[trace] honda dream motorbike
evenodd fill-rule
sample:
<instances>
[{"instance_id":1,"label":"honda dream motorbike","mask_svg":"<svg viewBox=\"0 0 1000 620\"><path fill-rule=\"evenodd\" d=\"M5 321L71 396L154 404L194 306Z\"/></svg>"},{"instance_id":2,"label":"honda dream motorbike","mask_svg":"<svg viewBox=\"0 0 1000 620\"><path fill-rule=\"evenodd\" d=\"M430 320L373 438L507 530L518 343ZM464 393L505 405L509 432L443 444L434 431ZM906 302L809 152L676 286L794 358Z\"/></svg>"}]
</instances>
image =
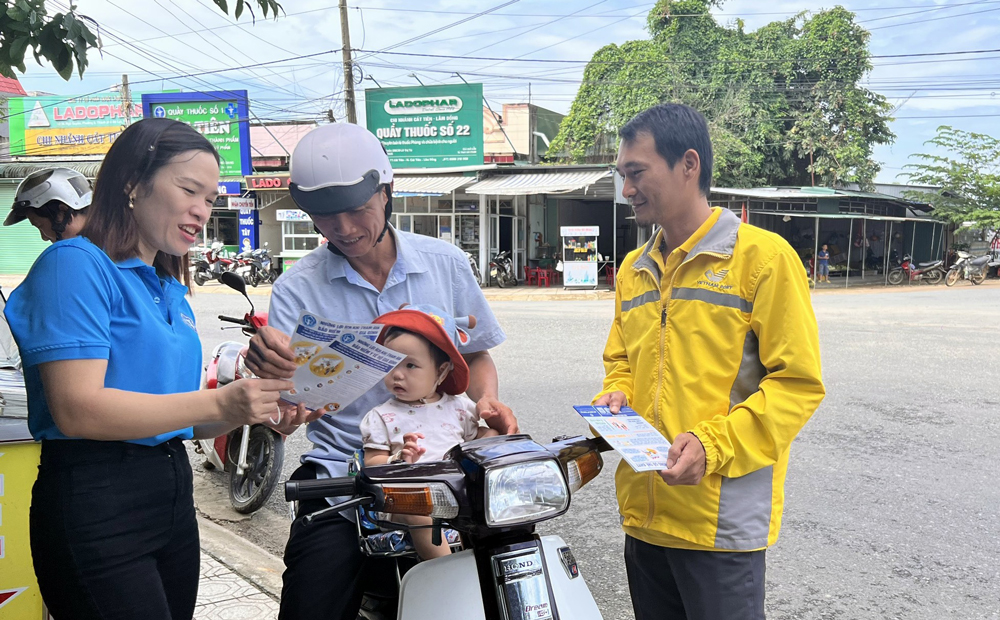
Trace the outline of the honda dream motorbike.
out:
<instances>
[{"instance_id":1,"label":"honda dream motorbike","mask_svg":"<svg viewBox=\"0 0 1000 620\"><path fill-rule=\"evenodd\" d=\"M355 468L356 475L339 478L293 481L285 483L285 498L289 501L325 498L346 498L341 504L303 517L303 527L310 527L345 510L363 509L358 518L361 550L369 556L401 557L412 553L371 543L372 538L388 534L364 528L364 514L384 512L432 517L434 542L443 542L442 528L450 528L460 538L462 551L415 565L398 582L398 594L385 609L379 607L376 595L367 592L360 616L363 620L437 620L443 618L467 620L597 620L602 618L569 546L558 536L535 534L535 524L563 515L569 509L571 495L599 474L604 464L599 453L612 449L602 438L562 437L543 447L524 434L484 438L453 447L440 461ZM381 527L404 531L405 525L379 521ZM392 608L398 601L398 614Z\"/></svg>"}]
</instances>

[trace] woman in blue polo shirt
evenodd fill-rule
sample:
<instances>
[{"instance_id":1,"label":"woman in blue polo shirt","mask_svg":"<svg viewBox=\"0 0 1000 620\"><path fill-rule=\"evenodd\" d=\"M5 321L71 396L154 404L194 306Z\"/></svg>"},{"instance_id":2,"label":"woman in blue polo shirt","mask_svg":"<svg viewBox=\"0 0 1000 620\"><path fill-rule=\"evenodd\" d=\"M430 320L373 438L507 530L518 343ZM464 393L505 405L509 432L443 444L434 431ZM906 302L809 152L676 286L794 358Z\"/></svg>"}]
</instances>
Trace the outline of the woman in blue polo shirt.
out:
<instances>
[{"instance_id":1,"label":"woman in blue polo shirt","mask_svg":"<svg viewBox=\"0 0 1000 620\"><path fill-rule=\"evenodd\" d=\"M38 478L33 489L30 519L32 557L43 599L56 619L191 619L196 599L199 568L199 539L193 504L192 474L182 439L217 436L239 425L265 422L276 414L279 390L292 388L290 381L242 380L213 391L200 391L201 348L191 307L186 300L187 252L208 217L217 193L219 158L213 146L189 125L164 119L147 119L126 128L109 150L98 176L88 222L80 237L59 242L44 250L22 284L12 292L5 312L22 355L28 394L30 431L43 444Z\"/></svg>"}]
</instances>

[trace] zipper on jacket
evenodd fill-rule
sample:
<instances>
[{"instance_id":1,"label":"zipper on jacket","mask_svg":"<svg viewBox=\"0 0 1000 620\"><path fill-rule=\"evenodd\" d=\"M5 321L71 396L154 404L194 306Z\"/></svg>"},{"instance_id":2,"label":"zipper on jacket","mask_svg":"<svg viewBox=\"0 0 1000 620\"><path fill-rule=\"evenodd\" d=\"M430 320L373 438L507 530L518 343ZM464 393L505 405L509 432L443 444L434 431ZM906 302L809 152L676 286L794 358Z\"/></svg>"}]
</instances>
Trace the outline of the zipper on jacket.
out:
<instances>
[{"instance_id":1,"label":"zipper on jacket","mask_svg":"<svg viewBox=\"0 0 1000 620\"><path fill-rule=\"evenodd\" d=\"M686 261L685 259L674 271L671 277L665 300L661 308L661 316L659 340L659 361L657 369L657 384L653 410L654 414L654 424L657 429L661 426L659 412L659 406L663 380L664 352L666 335L665 331L667 315L667 306L670 300L677 273ZM655 512L654 492L655 476L659 475L655 472L649 472L647 486L649 511L643 529L650 529ZM672 441L668 436L667 440Z\"/></svg>"},{"instance_id":2,"label":"zipper on jacket","mask_svg":"<svg viewBox=\"0 0 1000 620\"><path fill-rule=\"evenodd\" d=\"M661 309L661 317L659 339L659 362L657 366L657 385L653 409L654 413L654 423L656 428L660 427L659 407L662 385L662 380L665 334L665 329L667 314L667 308L665 303ZM647 480L648 504L648 512L646 520L643 526L644 529L649 529L651 525L655 512L654 493L654 486L655 482L654 477L659 475L655 472L649 472Z\"/></svg>"}]
</instances>

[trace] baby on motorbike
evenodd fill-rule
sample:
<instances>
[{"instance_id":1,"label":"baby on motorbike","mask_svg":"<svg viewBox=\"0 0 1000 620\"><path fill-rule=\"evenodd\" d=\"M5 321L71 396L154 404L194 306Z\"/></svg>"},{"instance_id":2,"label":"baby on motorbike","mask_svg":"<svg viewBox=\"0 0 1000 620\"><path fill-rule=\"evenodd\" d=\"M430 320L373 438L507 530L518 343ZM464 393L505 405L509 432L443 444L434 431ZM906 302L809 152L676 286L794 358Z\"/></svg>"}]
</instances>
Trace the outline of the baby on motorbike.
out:
<instances>
[{"instance_id":1,"label":"baby on motorbike","mask_svg":"<svg viewBox=\"0 0 1000 620\"><path fill-rule=\"evenodd\" d=\"M407 357L383 379L392 396L387 402L372 409L360 423L366 466L398 462L439 461L453 445L479 438L498 435L496 431L480 425L475 403L464 394L469 382L469 368L456 345L468 341L468 334L459 327L460 322L470 329L475 328L475 318L471 316L457 320L438 308L427 305L412 305L380 316L374 322L386 326L379 338L379 343ZM418 527L409 531L418 555L425 560L450 554L448 543L433 545L430 517L395 515L390 520Z\"/></svg>"}]
</instances>

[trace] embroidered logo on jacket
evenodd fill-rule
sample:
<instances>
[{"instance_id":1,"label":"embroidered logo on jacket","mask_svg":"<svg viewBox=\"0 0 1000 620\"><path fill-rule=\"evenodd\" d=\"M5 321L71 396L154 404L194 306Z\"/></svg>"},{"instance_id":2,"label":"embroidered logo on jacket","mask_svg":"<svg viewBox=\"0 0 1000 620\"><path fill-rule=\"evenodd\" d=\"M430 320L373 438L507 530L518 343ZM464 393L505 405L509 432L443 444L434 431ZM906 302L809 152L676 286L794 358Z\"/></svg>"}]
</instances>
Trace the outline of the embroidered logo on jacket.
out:
<instances>
[{"instance_id":1,"label":"embroidered logo on jacket","mask_svg":"<svg viewBox=\"0 0 1000 620\"><path fill-rule=\"evenodd\" d=\"M706 270L704 275L710 280L717 283L721 281L729 272L728 268L717 272L714 272L710 270Z\"/></svg>"}]
</instances>

